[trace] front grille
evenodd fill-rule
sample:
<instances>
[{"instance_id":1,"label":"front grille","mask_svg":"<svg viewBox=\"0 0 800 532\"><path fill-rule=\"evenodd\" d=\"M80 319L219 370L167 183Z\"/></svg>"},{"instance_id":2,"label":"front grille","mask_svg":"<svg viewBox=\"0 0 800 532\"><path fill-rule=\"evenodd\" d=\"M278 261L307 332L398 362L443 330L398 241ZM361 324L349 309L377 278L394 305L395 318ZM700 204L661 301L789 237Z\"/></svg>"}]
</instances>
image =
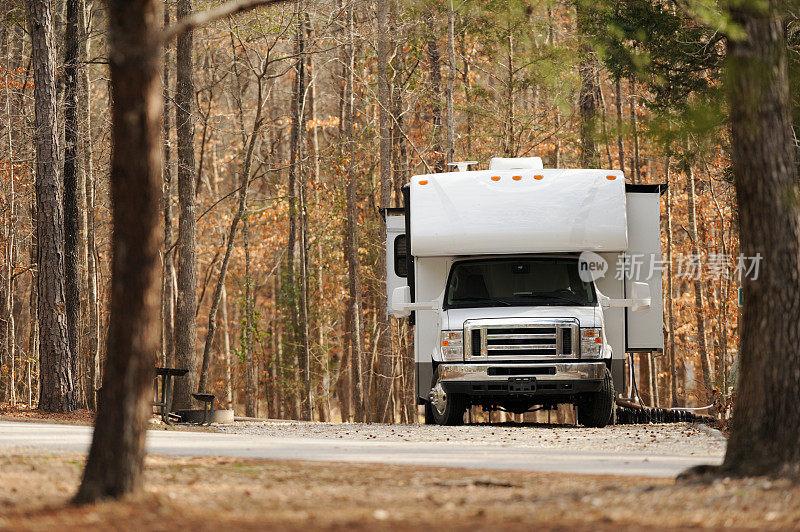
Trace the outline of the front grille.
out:
<instances>
[{"instance_id":1,"label":"front grille","mask_svg":"<svg viewBox=\"0 0 800 532\"><path fill-rule=\"evenodd\" d=\"M477 320L481 323L471 323L465 323L466 335L470 344L466 350L468 357L475 359L501 359L575 357L574 347L578 344L577 340L578 328L577 320L567 319L561 319L552 321L539 320L534 322L525 322L512 325L504 323L486 324L487 320Z\"/></svg>"},{"instance_id":2,"label":"front grille","mask_svg":"<svg viewBox=\"0 0 800 532\"><path fill-rule=\"evenodd\" d=\"M471 355L474 357L480 357L481 355L482 338L480 329L474 329L471 333Z\"/></svg>"}]
</instances>

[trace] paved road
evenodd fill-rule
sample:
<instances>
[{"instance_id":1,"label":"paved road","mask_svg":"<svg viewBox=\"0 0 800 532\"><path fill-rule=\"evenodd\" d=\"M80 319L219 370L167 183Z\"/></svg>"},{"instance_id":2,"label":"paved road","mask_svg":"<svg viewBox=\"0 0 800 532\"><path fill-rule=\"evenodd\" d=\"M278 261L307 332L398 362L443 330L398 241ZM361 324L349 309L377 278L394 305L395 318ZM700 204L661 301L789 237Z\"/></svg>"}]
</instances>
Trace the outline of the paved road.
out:
<instances>
[{"instance_id":1,"label":"paved road","mask_svg":"<svg viewBox=\"0 0 800 532\"><path fill-rule=\"evenodd\" d=\"M586 474L611 474L662 477L674 476L686 468L703 463L721 463L721 456L662 455L561 449L543 449L449 442L341 441L319 438L288 438L257 435L155 430L148 432L147 445L149 453L177 456L223 456L258 459L356 462L510 470L521 470ZM0 422L0 450L14 448L31 448L59 451L87 452L93 428L85 426L19 422Z\"/></svg>"},{"instance_id":2,"label":"paved road","mask_svg":"<svg viewBox=\"0 0 800 532\"><path fill-rule=\"evenodd\" d=\"M504 469L571 473L637 475L659 477L671 477L691 466L704 463L720 463L722 456L670 455L576 450L572 449L544 449L449 442L356 441L338 441L327 438L288 438L258 435L154 430L147 433L147 448L150 453L177 456L228 456L242 458L260 458L272 460L298 460L383 463L430 466L442 466L484 469ZM86 426L37 423L0 422L0 449L25 447L58 451L87 452L92 429Z\"/></svg>"}]
</instances>

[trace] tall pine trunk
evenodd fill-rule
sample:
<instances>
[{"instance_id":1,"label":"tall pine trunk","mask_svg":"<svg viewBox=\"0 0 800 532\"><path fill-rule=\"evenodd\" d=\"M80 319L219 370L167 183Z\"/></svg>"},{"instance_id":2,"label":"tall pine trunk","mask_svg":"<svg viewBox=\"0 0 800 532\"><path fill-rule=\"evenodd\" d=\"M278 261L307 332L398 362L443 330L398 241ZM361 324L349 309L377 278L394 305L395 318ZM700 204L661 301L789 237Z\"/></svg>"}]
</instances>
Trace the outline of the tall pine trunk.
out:
<instances>
[{"instance_id":1,"label":"tall pine trunk","mask_svg":"<svg viewBox=\"0 0 800 532\"><path fill-rule=\"evenodd\" d=\"M174 292L175 278L173 230L172 223L173 214L172 209L173 178L171 162L171 131L172 127L171 116L171 105L169 88L170 80L170 44L166 42L164 51L163 82L164 109L163 114L163 186L164 250L162 281L162 363L167 367L174 367L175 361L175 340L174 336L175 306L175 296ZM170 22L170 3L164 3L164 27L168 26Z\"/></svg>"},{"instance_id":2,"label":"tall pine trunk","mask_svg":"<svg viewBox=\"0 0 800 532\"><path fill-rule=\"evenodd\" d=\"M35 112L36 178L37 276L40 364L40 395L39 408L48 411L70 412L77 407L71 352L69 344L65 289L63 196L57 125L55 71L56 63L52 16L49 0L29 0L25 3L32 48Z\"/></svg>"},{"instance_id":3,"label":"tall pine trunk","mask_svg":"<svg viewBox=\"0 0 800 532\"><path fill-rule=\"evenodd\" d=\"M673 260L672 203L672 183L670 182L671 168L671 158L668 154L665 164L665 181L667 184L665 207L667 224L667 286L666 303L668 312L667 337L667 346L670 374L670 406L674 407L679 405L678 401L677 384L678 377L677 362L675 352L675 327L674 304L673 299L674 293L673 278L674 272L672 260Z\"/></svg>"},{"instance_id":4,"label":"tall pine trunk","mask_svg":"<svg viewBox=\"0 0 800 532\"><path fill-rule=\"evenodd\" d=\"M86 230L86 293L87 323L85 329L86 357L89 367L87 398L89 407L97 409L97 391L100 387L100 307L98 289L98 273L95 230L95 180L93 160L92 126L90 108L91 84L87 66L82 69L81 91L79 103L82 131L83 160L85 196ZM91 49L91 35L90 26L92 18L87 11L87 0L80 0L79 7L80 36L83 43L83 59L89 58Z\"/></svg>"},{"instance_id":5,"label":"tall pine trunk","mask_svg":"<svg viewBox=\"0 0 800 532\"><path fill-rule=\"evenodd\" d=\"M198 373L196 315L197 302L196 239L195 159L194 154L194 120L192 112L194 107L193 55L193 31L188 31L178 36L176 49L177 77L175 99L175 111L177 134L178 170L177 174L179 212L178 249L179 259L177 281L178 289L175 322L175 363L177 367L188 370L188 375L176 380L174 392L175 409L190 408L192 404L191 394L197 390ZM192 12L192 0L177 0L177 18L181 19Z\"/></svg>"},{"instance_id":6,"label":"tall pine trunk","mask_svg":"<svg viewBox=\"0 0 800 532\"><path fill-rule=\"evenodd\" d=\"M377 46L378 80L379 128L380 207L391 208L392 180L392 139L390 134L391 110L391 95L388 76L389 46L388 0L377 0L378 41ZM388 422L392 420L391 412L381 408L389 398L393 375L391 325L387 307L386 290L386 259L384 253L380 253L377 268L378 282L377 331L378 339L377 352L379 361L378 392L374 402L377 406L377 421ZM383 215L380 219L380 239L386 234L386 220ZM452 102L452 92L450 92L449 102ZM448 147L450 144L450 137L448 132Z\"/></svg>"},{"instance_id":7,"label":"tall pine trunk","mask_svg":"<svg viewBox=\"0 0 800 532\"><path fill-rule=\"evenodd\" d=\"M698 399L703 404L700 406L706 406L711 397L711 392L713 388L713 377L711 371L711 363L708 352L704 312L705 307L704 296L704 284L699 266L693 281L694 298L695 302L694 311L697 330L698 353L700 360L703 381ZM699 265L701 256L700 253L696 201L696 184L695 175L691 164L687 160L685 170L687 179L689 204L690 226L693 254Z\"/></svg>"},{"instance_id":8,"label":"tall pine trunk","mask_svg":"<svg viewBox=\"0 0 800 532\"><path fill-rule=\"evenodd\" d=\"M108 0L111 87L113 100L112 123L111 194L113 220L111 297L108 342L108 354L101 398L91 445L81 484L75 499L79 503L87 503L109 497L117 498L140 488L144 463L146 423L151 411L153 372L159 346L159 320L161 157L160 137L161 101L160 85L161 47L157 3L152 0L133 2L125 0Z\"/></svg>"},{"instance_id":9,"label":"tall pine trunk","mask_svg":"<svg viewBox=\"0 0 800 532\"><path fill-rule=\"evenodd\" d=\"M347 172L346 195L346 258L348 270L348 283L350 315L348 333L351 356L352 385L354 394L353 403L356 421L367 421L364 384L364 356L361 273L359 255L359 233L357 196L358 190L354 130L354 79L353 12L352 7L347 7L347 27L345 49L345 68L344 119L345 153Z\"/></svg>"},{"instance_id":10,"label":"tall pine trunk","mask_svg":"<svg viewBox=\"0 0 800 532\"><path fill-rule=\"evenodd\" d=\"M726 474L751 475L780 475L800 479L800 410L796 407L800 393L800 351L796 348L800 341L800 296L794 288L800 283L800 217L795 191L798 179L793 140L783 3L772 0L759 3L742 3L732 18L744 31L743 39L729 39L729 76L733 170L739 208L741 253L746 257L762 256L758 279L743 278L744 302L742 320L739 384L731 434L723 466Z\"/></svg>"},{"instance_id":11,"label":"tall pine trunk","mask_svg":"<svg viewBox=\"0 0 800 532\"><path fill-rule=\"evenodd\" d=\"M64 222L64 277L66 305L67 331L77 405L85 406L86 400L83 388L80 335L81 323L81 257L83 232L79 218L83 208L79 201L83 194L80 185L78 148L79 126L78 122L79 72L79 0L66 0L66 20L64 42L64 138L63 184L64 188L63 202Z\"/></svg>"}]
</instances>

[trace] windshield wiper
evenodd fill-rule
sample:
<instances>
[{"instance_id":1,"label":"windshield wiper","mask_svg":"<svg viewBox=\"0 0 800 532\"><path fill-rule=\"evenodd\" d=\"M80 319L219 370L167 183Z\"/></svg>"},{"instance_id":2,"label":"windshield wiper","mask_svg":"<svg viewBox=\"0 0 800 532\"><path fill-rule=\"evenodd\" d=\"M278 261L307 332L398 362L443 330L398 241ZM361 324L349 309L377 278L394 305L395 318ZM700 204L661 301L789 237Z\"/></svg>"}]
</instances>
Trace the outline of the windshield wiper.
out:
<instances>
[{"instance_id":1,"label":"windshield wiper","mask_svg":"<svg viewBox=\"0 0 800 532\"><path fill-rule=\"evenodd\" d=\"M462 302L471 301L489 301L499 303L508 306L512 306L512 303L507 301L495 298L487 297L470 297L466 298L461 298L453 300L450 304L452 305L456 305Z\"/></svg>"}]
</instances>

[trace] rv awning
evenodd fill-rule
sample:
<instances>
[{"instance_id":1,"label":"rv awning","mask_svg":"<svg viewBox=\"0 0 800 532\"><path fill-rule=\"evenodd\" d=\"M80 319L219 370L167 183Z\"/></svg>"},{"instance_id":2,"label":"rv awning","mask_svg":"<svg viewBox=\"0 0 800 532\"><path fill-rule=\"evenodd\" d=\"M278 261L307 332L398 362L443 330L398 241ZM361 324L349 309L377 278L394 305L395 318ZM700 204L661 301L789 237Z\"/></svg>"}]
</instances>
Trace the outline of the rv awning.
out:
<instances>
[{"instance_id":1,"label":"rv awning","mask_svg":"<svg viewBox=\"0 0 800 532\"><path fill-rule=\"evenodd\" d=\"M623 251L627 249L627 237L625 183L622 172L603 170L576 170L531 169L527 170L498 170L459 172L415 176L411 182L410 206L411 252L415 256L597 251Z\"/></svg>"}]
</instances>

